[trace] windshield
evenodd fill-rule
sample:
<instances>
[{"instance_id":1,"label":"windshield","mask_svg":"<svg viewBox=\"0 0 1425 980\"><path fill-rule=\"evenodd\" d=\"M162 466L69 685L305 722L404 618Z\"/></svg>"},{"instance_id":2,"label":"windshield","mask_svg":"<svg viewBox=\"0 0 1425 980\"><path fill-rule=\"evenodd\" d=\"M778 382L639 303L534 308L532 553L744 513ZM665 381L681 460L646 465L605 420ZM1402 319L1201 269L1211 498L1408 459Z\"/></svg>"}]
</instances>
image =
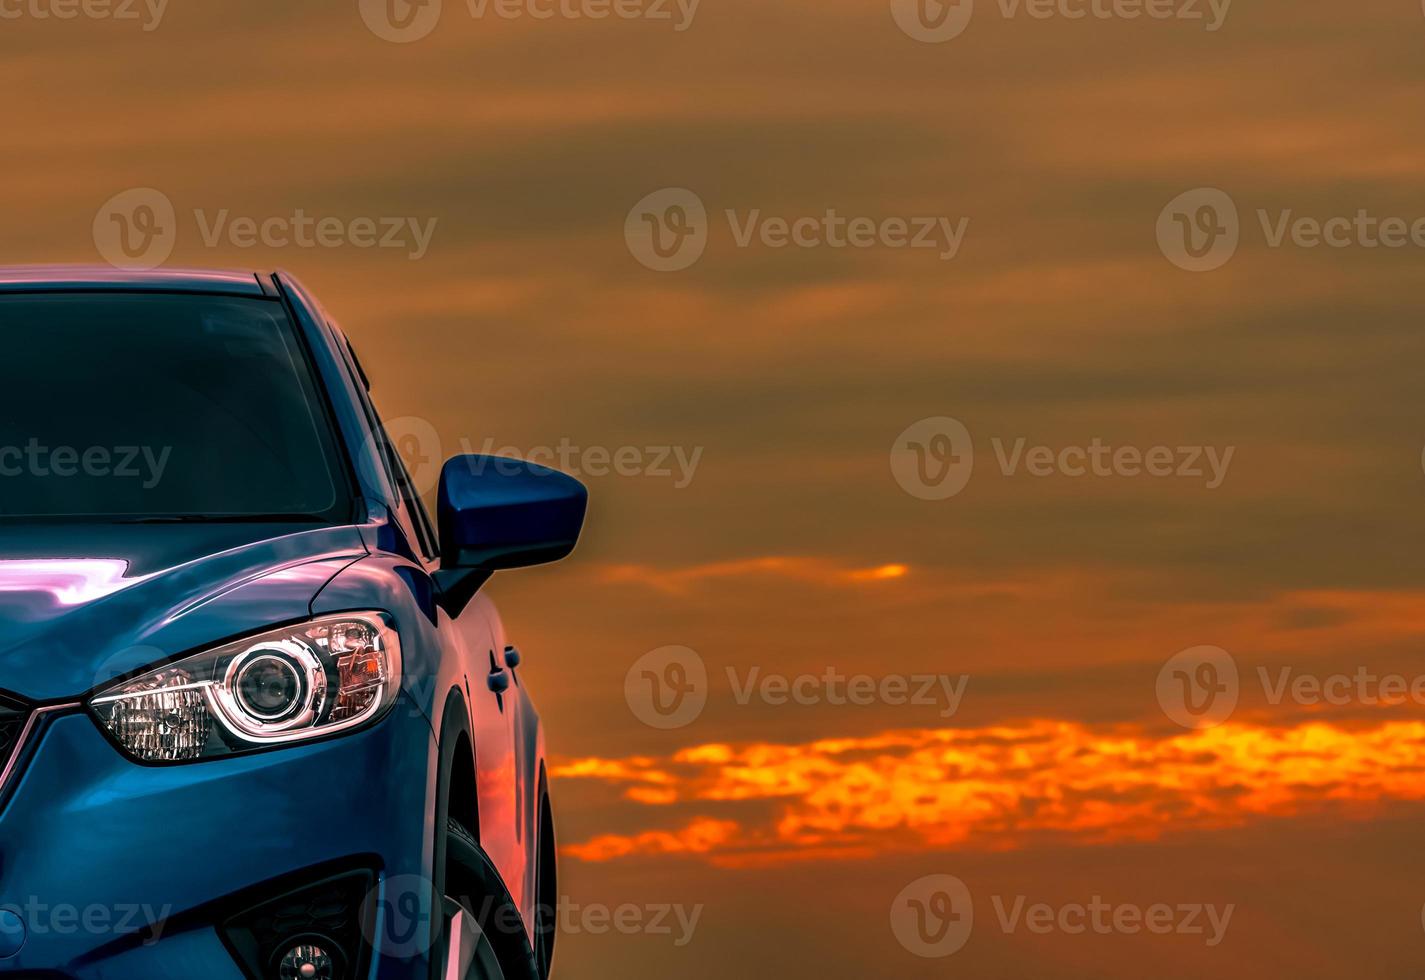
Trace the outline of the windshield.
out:
<instances>
[{"instance_id":1,"label":"windshield","mask_svg":"<svg viewBox=\"0 0 1425 980\"><path fill-rule=\"evenodd\" d=\"M218 520L260 519L341 522L350 518L351 496L327 414L300 339L278 301L195 295L94 293L0 295L0 332L5 368L0 388L0 519L35 518Z\"/></svg>"}]
</instances>

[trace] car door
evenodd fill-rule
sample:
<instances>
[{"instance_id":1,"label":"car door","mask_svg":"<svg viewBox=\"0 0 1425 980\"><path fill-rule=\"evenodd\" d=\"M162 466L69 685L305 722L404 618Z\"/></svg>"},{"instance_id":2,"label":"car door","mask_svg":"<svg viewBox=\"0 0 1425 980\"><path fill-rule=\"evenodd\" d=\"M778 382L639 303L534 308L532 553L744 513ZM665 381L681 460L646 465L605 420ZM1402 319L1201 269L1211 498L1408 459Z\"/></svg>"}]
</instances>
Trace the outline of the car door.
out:
<instances>
[{"instance_id":1,"label":"car door","mask_svg":"<svg viewBox=\"0 0 1425 980\"><path fill-rule=\"evenodd\" d=\"M471 668L468 685L477 769L481 843L500 873L518 908L526 908L526 857L520 821L523 809L518 797L520 756L515 750L515 733L517 694L513 672L505 661L503 631L492 601L479 594L454 624L471 650L466 662Z\"/></svg>"},{"instance_id":2,"label":"car door","mask_svg":"<svg viewBox=\"0 0 1425 980\"><path fill-rule=\"evenodd\" d=\"M453 620L443 609L438 612L437 629L445 656L461 667L474 749L479 826L473 828L484 850L500 872L518 908L523 908L526 864L520 822L522 810L517 799L519 758L515 751L516 693L513 672L505 661L503 631L492 601L480 594ZM421 500L415 496L401 456L394 454L392 464L407 510L414 514L424 514Z\"/></svg>"},{"instance_id":3,"label":"car door","mask_svg":"<svg viewBox=\"0 0 1425 980\"><path fill-rule=\"evenodd\" d=\"M444 653L460 666L474 747L479 826L471 828L506 883L518 908L525 908L526 863L517 792L520 783L514 746L515 706L513 673L505 662L503 631L492 602L480 595L455 620L440 610L437 627ZM423 444L430 440L410 437L413 433L398 421L395 431L385 424L370 395L369 382L351 343L341 338L359 394L380 448L379 455L400 498L396 503L395 516L411 543L423 553L425 571L432 574L438 566L439 555L435 532L404 458L410 452L426 454L440 450ZM439 466L439 462L424 458L416 461L421 467Z\"/></svg>"}]
</instances>

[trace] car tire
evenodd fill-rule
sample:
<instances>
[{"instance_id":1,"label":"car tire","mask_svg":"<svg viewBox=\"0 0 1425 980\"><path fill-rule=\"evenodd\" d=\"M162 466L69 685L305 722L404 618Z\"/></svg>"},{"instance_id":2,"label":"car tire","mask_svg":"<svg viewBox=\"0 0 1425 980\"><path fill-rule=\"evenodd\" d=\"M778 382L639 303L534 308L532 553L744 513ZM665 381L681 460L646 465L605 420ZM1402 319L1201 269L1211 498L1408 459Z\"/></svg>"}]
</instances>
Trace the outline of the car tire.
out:
<instances>
[{"instance_id":1,"label":"car tire","mask_svg":"<svg viewBox=\"0 0 1425 980\"><path fill-rule=\"evenodd\" d=\"M557 932L558 906L559 901L557 867L557 847L552 812L548 795L541 796L536 899L535 928L537 965L540 980L548 980L552 971L552 963Z\"/></svg>"},{"instance_id":2,"label":"car tire","mask_svg":"<svg viewBox=\"0 0 1425 980\"><path fill-rule=\"evenodd\" d=\"M442 899L444 911L444 941L442 980L507 980L495 950L480 920L490 909L476 907L483 862L479 846L472 834L456 820L448 819L446 834L446 879Z\"/></svg>"}]
</instances>

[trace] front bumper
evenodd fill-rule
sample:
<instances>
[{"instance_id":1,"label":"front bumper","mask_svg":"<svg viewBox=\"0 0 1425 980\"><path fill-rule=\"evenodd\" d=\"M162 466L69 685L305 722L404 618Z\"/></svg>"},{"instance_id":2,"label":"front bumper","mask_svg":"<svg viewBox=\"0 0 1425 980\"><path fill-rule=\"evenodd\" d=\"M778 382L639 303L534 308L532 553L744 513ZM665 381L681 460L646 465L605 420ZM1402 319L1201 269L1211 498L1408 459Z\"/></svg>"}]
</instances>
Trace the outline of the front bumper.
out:
<instances>
[{"instance_id":1,"label":"front bumper","mask_svg":"<svg viewBox=\"0 0 1425 980\"><path fill-rule=\"evenodd\" d=\"M404 906L384 890L430 879L438 756L428 721L403 694L387 716L371 729L322 741L254 754L173 766L141 766L121 755L83 711L50 713L30 736L28 759L13 777L0 819L0 955L0 973L80 980L242 979L246 974L224 940L222 923L270 891L273 898L310 868L369 869L377 874L379 920L369 929L368 976L389 980L431 977L428 943L382 941L390 911Z\"/></svg>"}]
</instances>

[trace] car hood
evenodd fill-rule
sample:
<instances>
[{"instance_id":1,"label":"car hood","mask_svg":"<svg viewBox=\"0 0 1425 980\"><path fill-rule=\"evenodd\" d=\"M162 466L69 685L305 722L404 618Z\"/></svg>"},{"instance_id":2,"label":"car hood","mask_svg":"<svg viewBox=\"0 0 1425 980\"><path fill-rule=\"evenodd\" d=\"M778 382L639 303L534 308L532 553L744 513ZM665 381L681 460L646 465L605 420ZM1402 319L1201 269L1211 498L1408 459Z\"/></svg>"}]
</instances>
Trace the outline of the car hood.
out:
<instances>
[{"instance_id":1,"label":"car hood","mask_svg":"<svg viewBox=\"0 0 1425 980\"><path fill-rule=\"evenodd\" d=\"M36 701L75 699L113 679L156 662L271 625L299 620L309 615L313 598L337 572L366 553L357 528L280 525L187 524L179 525L53 525L0 528L0 689Z\"/></svg>"}]
</instances>

